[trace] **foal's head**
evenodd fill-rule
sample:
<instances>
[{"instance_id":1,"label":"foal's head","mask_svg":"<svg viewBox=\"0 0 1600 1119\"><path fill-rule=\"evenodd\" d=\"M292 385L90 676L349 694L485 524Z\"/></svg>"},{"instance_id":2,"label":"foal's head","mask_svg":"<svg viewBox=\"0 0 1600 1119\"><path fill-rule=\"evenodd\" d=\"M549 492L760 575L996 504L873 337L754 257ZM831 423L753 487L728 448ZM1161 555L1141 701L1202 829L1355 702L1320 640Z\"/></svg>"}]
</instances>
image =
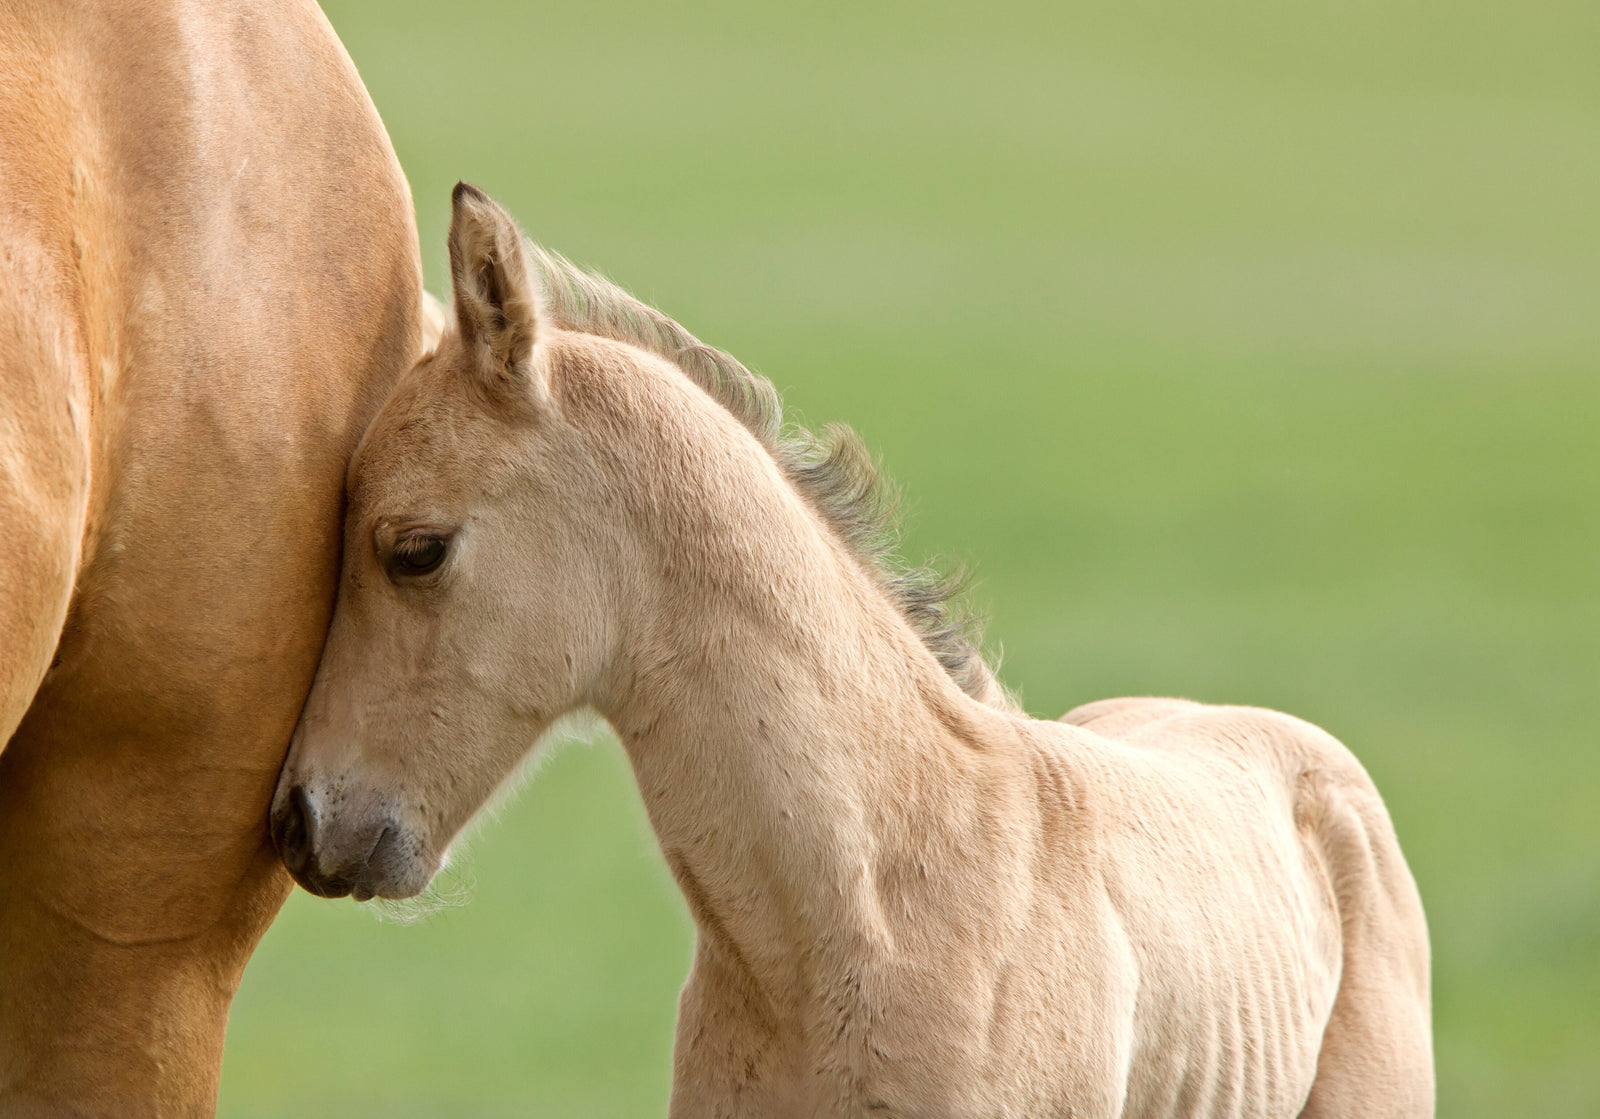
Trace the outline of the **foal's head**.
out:
<instances>
[{"instance_id":1,"label":"foal's head","mask_svg":"<svg viewBox=\"0 0 1600 1119\"><path fill-rule=\"evenodd\" d=\"M613 468L595 460L596 440L564 417L551 387L563 364L654 360L617 344L545 328L526 249L512 220L491 199L464 183L455 190L449 246L455 295L454 328L400 383L371 426L351 465L340 598L322 660L273 801L272 833L286 864L301 884L316 894L403 897L420 891L438 868L448 843L554 719L587 702L615 635L611 603L619 595L617 554L627 543L613 534L605 495Z\"/></svg>"},{"instance_id":2,"label":"foal's head","mask_svg":"<svg viewBox=\"0 0 1600 1119\"><path fill-rule=\"evenodd\" d=\"M456 189L450 239L455 319L436 349L405 376L374 421L351 465L342 578L329 638L274 798L271 829L284 862L307 890L326 895L405 897L426 887L450 842L554 720L578 707L614 705L683 649L680 630L703 622L694 594L747 592L759 612L798 569L801 539L869 581L951 677L977 699L1005 702L934 572L898 568L890 560L890 505L859 442L844 428L822 437L783 428L772 385L613 286L525 244L511 219L487 197L465 184Z\"/></svg>"}]
</instances>

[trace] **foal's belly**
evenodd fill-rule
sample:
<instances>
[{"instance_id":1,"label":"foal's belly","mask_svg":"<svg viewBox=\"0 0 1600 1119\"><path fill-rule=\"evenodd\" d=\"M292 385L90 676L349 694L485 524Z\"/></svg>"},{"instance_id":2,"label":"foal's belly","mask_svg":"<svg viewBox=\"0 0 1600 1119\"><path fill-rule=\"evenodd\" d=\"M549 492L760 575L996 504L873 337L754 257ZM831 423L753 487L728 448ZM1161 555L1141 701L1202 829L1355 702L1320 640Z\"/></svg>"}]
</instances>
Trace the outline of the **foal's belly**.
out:
<instances>
[{"instance_id":1,"label":"foal's belly","mask_svg":"<svg viewBox=\"0 0 1600 1119\"><path fill-rule=\"evenodd\" d=\"M1292 1117L1300 1114L1315 1075L1320 1031L1304 1021L1285 1027L1267 1004L1281 1000L1259 996L1233 1004L1147 1029L1140 1042L1127 1083L1126 1119L1202 1119Z\"/></svg>"},{"instance_id":2,"label":"foal's belly","mask_svg":"<svg viewBox=\"0 0 1600 1119\"><path fill-rule=\"evenodd\" d=\"M1210 819L1201 804L1181 805L1196 815L1167 842L1145 847L1107 874L1107 886L1129 941L1138 983L1128 1067L1126 1117L1298 1116L1315 1078L1321 1038L1337 992L1340 971L1337 920L1311 857L1289 819L1267 798L1248 807L1253 826L1240 825L1226 809ZM1224 795L1218 802L1238 811L1239 801Z\"/></svg>"}]
</instances>

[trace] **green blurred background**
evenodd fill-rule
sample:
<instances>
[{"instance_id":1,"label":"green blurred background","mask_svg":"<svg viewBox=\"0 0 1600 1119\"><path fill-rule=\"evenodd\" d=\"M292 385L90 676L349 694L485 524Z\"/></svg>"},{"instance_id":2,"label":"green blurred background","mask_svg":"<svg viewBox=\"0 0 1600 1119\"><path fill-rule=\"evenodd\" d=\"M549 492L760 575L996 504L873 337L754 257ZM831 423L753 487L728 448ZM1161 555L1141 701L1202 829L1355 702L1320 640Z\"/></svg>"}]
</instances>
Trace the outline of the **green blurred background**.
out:
<instances>
[{"instance_id":1,"label":"green blurred background","mask_svg":"<svg viewBox=\"0 0 1600 1119\"><path fill-rule=\"evenodd\" d=\"M1277 706L1323 724L1357 751L1384 790L1432 920L1441 1116L1600 1116L1600 5L1456 0L919 4L416 3L338 0L327 7L385 119L416 195L430 288L442 292L449 186L467 177L504 201L534 237L604 271L776 380L795 416L855 423L909 492L909 551L970 562L1007 680L1041 717L1107 694L1156 693ZM223 1116L651 1116L665 1113L675 993L688 964L689 924L656 854L618 746L608 739L559 751L522 797L478 833L456 883L470 901L411 926L297 893L263 943L236 1002L222 1084Z\"/></svg>"}]
</instances>

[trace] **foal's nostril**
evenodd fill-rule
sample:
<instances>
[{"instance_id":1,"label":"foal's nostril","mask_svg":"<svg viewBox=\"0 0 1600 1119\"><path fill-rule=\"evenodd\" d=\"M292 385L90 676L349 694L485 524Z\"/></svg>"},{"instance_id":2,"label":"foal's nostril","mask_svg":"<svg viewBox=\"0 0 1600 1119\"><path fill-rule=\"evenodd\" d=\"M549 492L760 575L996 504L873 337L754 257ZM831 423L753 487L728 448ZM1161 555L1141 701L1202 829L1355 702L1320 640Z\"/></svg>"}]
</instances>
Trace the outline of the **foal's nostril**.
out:
<instances>
[{"instance_id":1,"label":"foal's nostril","mask_svg":"<svg viewBox=\"0 0 1600 1119\"><path fill-rule=\"evenodd\" d=\"M291 788L287 804L273 822L273 839L282 860L291 873L300 875L308 862L313 846L314 815L304 788L297 785Z\"/></svg>"}]
</instances>

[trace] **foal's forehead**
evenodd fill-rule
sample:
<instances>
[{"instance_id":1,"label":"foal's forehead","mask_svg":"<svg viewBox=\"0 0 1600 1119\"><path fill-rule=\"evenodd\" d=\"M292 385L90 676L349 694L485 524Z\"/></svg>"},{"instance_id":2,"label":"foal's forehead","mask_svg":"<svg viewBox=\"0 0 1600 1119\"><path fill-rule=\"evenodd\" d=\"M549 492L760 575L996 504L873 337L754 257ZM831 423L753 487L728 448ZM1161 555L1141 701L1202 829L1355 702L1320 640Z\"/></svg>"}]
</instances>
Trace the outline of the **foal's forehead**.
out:
<instances>
[{"instance_id":1,"label":"foal's forehead","mask_svg":"<svg viewBox=\"0 0 1600 1119\"><path fill-rule=\"evenodd\" d=\"M438 357L421 363L402 378L372 422L351 463L347 486L353 509L377 501L407 497L407 492L460 466L470 468L470 464L455 461L470 454L475 441L473 429L487 427L481 406L465 389L463 376Z\"/></svg>"}]
</instances>

